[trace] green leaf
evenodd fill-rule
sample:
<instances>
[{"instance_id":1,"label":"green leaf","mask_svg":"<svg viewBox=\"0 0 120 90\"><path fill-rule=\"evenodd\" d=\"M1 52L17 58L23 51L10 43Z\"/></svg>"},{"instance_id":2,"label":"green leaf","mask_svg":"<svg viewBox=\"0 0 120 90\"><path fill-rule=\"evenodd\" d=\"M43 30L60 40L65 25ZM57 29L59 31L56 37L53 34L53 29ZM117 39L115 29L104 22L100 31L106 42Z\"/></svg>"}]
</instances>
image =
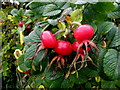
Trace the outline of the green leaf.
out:
<instances>
[{"instance_id":1,"label":"green leaf","mask_svg":"<svg viewBox=\"0 0 120 90\"><path fill-rule=\"evenodd\" d=\"M64 79L62 83L61 84L61 88L72 88L74 84L73 82L72 82L68 79Z\"/></svg>"},{"instance_id":2,"label":"green leaf","mask_svg":"<svg viewBox=\"0 0 120 90\"><path fill-rule=\"evenodd\" d=\"M115 82L117 87L120 87L120 80L116 80Z\"/></svg>"},{"instance_id":3,"label":"green leaf","mask_svg":"<svg viewBox=\"0 0 120 90\"><path fill-rule=\"evenodd\" d=\"M110 45L110 47L113 47L120 46L120 31L119 27L116 31L116 33Z\"/></svg>"},{"instance_id":4,"label":"green leaf","mask_svg":"<svg viewBox=\"0 0 120 90\"><path fill-rule=\"evenodd\" d=\"M49 80L45 78L45 79L42 80L42 82L45 87L45 88L49 88L53 81L51 80Z\"/></svg>"},{"instance_id":5,"label":"green leaf","mask_svg":"<svg viewBox=\"0 0 120 90\"><path fill-rule=\"evenodd\" d=\"M113 11L115 8L114 4L111 2L99 2L96 4L91 4L93 5L93 9L98 11L95 11L99 13L101 13L99 12L106 13Z\"/></svg>"},{"instance_id":6,"label":"green leaf","mask_svg":"<svg viewBox=\"0 0 120 90\"><path fill-rule=\"evenodd\" d=\"M48 23L54 26L55 25L59 22L58 21L57 19L52 20L54 19L48 19Z\"/></svg>"},{"instance_id":7,"label":"green leaf","mask_svg":"<svg viewBox=\"0 0 120 90\"><path fill-rule=\"evenodd\" d=\"M26 16L33 16L35 14L30 10L26 10L24 14Z\"/></svg>"},{"instance_id":8,"label":"green leaf","mask_svg":"<svg viewBox=\"0 0 120 90\"><path fill-rule=\"evenodd\" d=\"M85 84L85 88L91 88L91 86L92 86L90 82L88 82Z\"/></svg>"},{"instance_id":9,"label":"green leaf","mask_svg":"<svg viewBox=\"0 0 120 90\"><path fill-rule=\"evenodd\" d=\"M37 35L39 34L34 31L32 31L29 35L30 39L33 41L40 41L40 35Z\"/></svg>"},{"instance_id":10,"label":"green leaf","mask_svg":"<svg viewBox=\"0 0 120 90\"><path fill-rule=\"evenodd\" d=\"M76 76L76 72L75 74L71 74L70 77L70 81L74 82L76 84L82 84L86 82L87 82L87 77L83 75L78 74L80 75L78 77Z\"/></svg>"},{"instance_id":11,"label":"green leaf","mask_svg":"<svg viewBox=\"0 0 120 90\"><path fill-rule=\"evenodd\" d=\"M29 5L31 9L36 9L38 7L43 6L49 3L47 2L33 2Z\"/></svg>"},{"instance_id":12,"label":"green leaf","mask_svg":"<svg viewBox=\"0 0 120 90\"><path fill-rule=\"evenodd\" d=\"M114 37L117 30L117 27L115 26L113 26L106 36L107 41L108 40L112 40Z\"/></svg>"},{"instance_id":13,"label":"green leaf","mask_svg":"<svg viewBox=\"0 0 120 90\"><path fill-rule=\"evenodd\" d=\"M32 41L32 38L31 40L29 36L25 36L23 40L26 44Z\"/></svg>"},{"instance_id":14,"label":"green leaf","mask_svg":"<svg viewBox=\"0 0 120 90\"><path fill-rule=\"evenodd\" d=\"M49 88L60 88L61 86L61 84L64 78L62 77L59 78L53 81Z\"/></svg>"},{"instance_id":15,"label":"green leaf","mask_svg":"<svg viewBox=\"0 0 120 90\"><path fill-rule=\"evenodd\" d=\"M62 11L60 10L55 10L53 11L45 12L44 11L43 16L54 16L60 13Z\"/></svg>"},{"instance_id":16,"label":"green leaf","mask_svg":"<svg viewBox=\"0 0 120 90\"><path fill-rule=\"evenodd\" d=\"M4 12L2 11L0 11L0 20L4 21L6 18L6 16Z\"/></svg>"},{"instance_id":17,"label":"green leaf","mask_svg":"<svg viewBox=\"0 0 120 90\"><path fill-rule=\"evenodd\" d=\"M101 80L101 82L102 86L101 84L102 88L116 88L115 83L115 81L109 81Z\"/></svg>"},{"instance_id":18,"label":"green leaf","mask_svg":"<svg viewBox=\"0 0 120 90\"><path fill-rule=\"evenodd\" d=\"M61 8L61 9L65 9L70 7L70 3L66 2L64 2L64 4Z\"/></svg>"},{"instance_id":19,"label":"green leaf","mask_svg":"<svg viewBox=\"0 0 120 90\"><path fill-rule=\"evenodd\" d=\"M61 71L57 71L57 73L55 74L53 74L53 69L51 69L47 72L46 73L46 78L50 80L55 80L63 76L65 74Z\"/></svg>"},{"instance_id":20,"label":"green leaf","mask_svg":"<svg viewBox=\"0 0 120 90\"><path fill-rule=\"evenodd\" d=\"M110 22L105 22L101 24L98 26L98 33L104 35L108 33L112 28L114 25L114 23Z\"/></svg>"},{"instance_id":21,"label":"green leaf","mask_svg":"<svg viewBox=\"0 0 120 90\"><path fill-rule=\"evenodd\" d=\"M27 60L33 56L35 52L37 44L35 43L33 44L26 50L24 60Z\"/></svg>"},{"instance_id":22,"label":"green leaf","mask_svg":"<svg viewBox=\"0 0 120 90\"><path fill-rule=\"evenodd\" d=\"M53 16L58 14L62 11L61 10L57 10L57 6L53 4L49 4L47 5L46 5L43 12L43 16Z\"/></svg>"},{"instance_id":23,"label":"green leaf","mask_svg":"<svg viewBox=\"0 0 120 90\"><path fill-rule=\"evenodd\" d=\"M42 29L40 28L35 28L37 29L33 29L35 30L31 32L28 36L24 37L23 41L27 44L27 43L35 41L40 41L40 34L42 33Z\"/></svg>"},{"instance_id":24,"label":"green leaf","mask_svg":"<svg viewBox=\"0 0 120 90\"><path fill-rule=\"evenodd\" d=\"M120 58L120 54L118 54L118 52L116 50L112 49L108 49L108 51L105 55L103 61L103 68L104 72L110 79L114 80L120 78L120 71L119 73L120 67L120 60L119 62Z\"/></svg>"},{"instance_id":25,"label":"green leaf","mask_svg":"<svg viewBox=\"0 0 120 90\"><path fill-rule=\"evenodd\" d=\"M20 56L20 58L18 60L18 65L22 71L28 71L30 68L27 67L24 62L24 55Z\"/></svg>"},{"instance_id":26,"label":"green leaf","mask_svg":"<svg viewBox=\"0 0 120 90\"><path fill-rule=\"evenodd\" d=\"M65 30L66 28L66 26L64 22L58 22L58 25L57 25L60 30L63 30L61 29Z\"/></svg>"},{"instance_id":27,"label":"green leaf","mask_svg":"<svg viewBox=\"0 0 120 90\"><path fill-rule=\"evenodd\" d=\"M78 9L74 10L71 14L71 16L70 16L73 22L76 21L77 22L81 22L83 17L82 14L82 9Z\"/></svg>"},{"instance_id":28,"label":"green leaf","mask_svg":"<svg viewBox=\"0 0 120 90\"><path fill-rule=\"evenodd\" d=\"M111 2L99 2L96 4L89 4L84 11L83 15L84 13L83 17L84 15L84 20L82 20L88 22L101 21L105 21L107 17L107 14L113 11L115 7L113 3Z\"/></svg>"},{"instance_id":29,"label":"green leaf","mask_svg":"<svg viewBox=\"0 0 120 90\"><path fill-rule=\"evenodd\" d=\"M40 63L43 58L43 54L45 53L45 50L42 50L42 52L41 50L33 61L33 64L37 67L39 67Z\"/></svg>"},{"instance_id":30,"label":"green leaf","mask_svg":"<svg viewBox=\"0 0 120 90\"><path fill-rule=\"evenodd\" d=\"M79 76L80 78L82 74L83 75L87 77L94 77L99 76L97 71L87 68L84 68L82 69L78 72L80 76Z\"/></svg>"},{"instance_id":31,"label":"green leaf","mask_svg":"<svg viewBox=\"0 0 120 90\"><path fill-rule=\"evenodd\" d=\"M117 19L120 18L120 12L118 11L114 12L108 13L108 17L113 19Z\"/></svg>"},{"instance_id":32,"label":"green leaf","mask_svg":"<svg viewBox=\"0 0 120 90\"><path fill-rule=\"evenodd\" d=\"M13 16L17 16L18 14L18 10L17 9L13 9L11 12L11 13Z\"/></svg>"},{"instance_id":33,"label":"green leaf","mask_svg":"<svg viewBox=\"0 0 120 90\"><path fill-rule=\"evenodd\" d=\"M36 87L38 87L42 84L43 80L41 80L42 76L43 75L38 75L36 76L34 82L35 80Z\"/></svg>"},{"instance_id":34,"label":"green leaf","mask_svg":"<svg viewBox=\"0 0 120 90\"><path fill-rule=\"evenodd\" d=\"M29 68L33 67L31 66L32 64L32 59L26 59L28 60L24 60L24 64Z\"/></svg>"},{"instance_id":35,"label":"green leaf","mask_svg":"<svg viewBox=\"0 0 120 90\"><path fill-rule=\"evenodd\" d=\"M18 14L21 18L24 14L24 12L23 8L20 8L19 12L18 10Z\"/></svg>"},{"instance_id":36,"label":"green leaf","mask_svg":"<svg viewBox=\"0 0 120 90\"><path fill-rule=\"evenodd\" d=\"M90 77L95 77L99 76L97 71L93 70L90 70L90 71L87 76Z\"/></svg>"},{"instance_id":37,"label":"green leaf","mask_svg":"<svg viewBox=\"0 0 120 90\"><path fill-rule=\"evenodd\" d=\"M18 57L18 66L24 63L24 55L21 55L19 59Z\"/></svg>"},{"instance_id":38,"label":"green leaf","mask_svg":"<svg viewBox=\"0 0 120 90\"><path fill-rule=\"evenodd\" d=\"M31 69L29 68L23 63L24 64L22 64L19 66L22 71L27 71Z\"/></svg>"}]
</instances>

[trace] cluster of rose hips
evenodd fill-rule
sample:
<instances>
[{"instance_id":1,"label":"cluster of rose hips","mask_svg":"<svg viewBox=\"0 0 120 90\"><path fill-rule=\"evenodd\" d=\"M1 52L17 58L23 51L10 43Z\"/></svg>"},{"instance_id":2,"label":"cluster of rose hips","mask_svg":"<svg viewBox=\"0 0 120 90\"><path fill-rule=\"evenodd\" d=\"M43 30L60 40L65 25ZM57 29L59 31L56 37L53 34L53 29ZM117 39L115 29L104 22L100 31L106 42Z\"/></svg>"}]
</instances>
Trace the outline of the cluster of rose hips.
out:
<instances>
[{"instance_id":1,"label":"cluster of rose hips","mask_svg":"<svg viewBox=\"0 0 120 90\"><path fill-rule=\"evenodd\" d=\"M98 49L95 44L91 41L89 39L93 37L94 33L94 30L92 26L85 24L87 25L81 25L74 30L74 38L78 41L75 41L72 45L70 42L62 40L56 40L54 34L53 34L49 31L47 30L42 32L42 34L40 36L41 40L42 40L40 44L39 43L40 47L40 50L44 48L53 48L53 49L57 54L58 52L58 55L54 57L51 61L49 65L49 66L48 70L50 68L53 63L53 62L57 60L58 67L61 68L62 68L61 65L64 66L65 64L65 58L64 60L63 56L68 55L70 55L72 52L72 50L77 52L78 53L70 66L70 68L72 67L77 60L81 57L82 61L82 65L81 66L78 70L79 70L84 66L85 59L84 61L85 57L85 56L94 64L92 60L88 55L88 51L92 50L90 49L92 48L88 46L90 46L94 47L98 52ZM87 65L87 64L85 65L86 67Z\"/></svg>"},{"instance_id":2,"label":"cluster of rose hips","mask_svg":"<svg viewBox=\"0 0 120 90\"><path fill-rule=\"evenodd\" d=\"M84 25L80 25L75 29L73 33L74 37L77 40L72 44L68 41L60 40L56 40L55 36L57 36L48 30L43 31L41 35L40 34L41 41L35 41L35 43L40 43L37 46L35 53L35 55L31 58L29 59L35 58L39 52L43 49L49 50L47 49L50 48L51 48L57 53L59 54L53 58L50 63L48 69L48 71L55 60L57 63L57 65L61 70L63 66L64 67L66 60L65 62L64 56L69 55L73 52L72 51L78 52L77 53L74 59L69 67L70 68L74 66L75 66L76 63L79 58L81 58L82 62L81 60L81 67L75 71L81 70L80 69L83 67L86 67L87 65L87 63L84 65L85 60L88 59L93 63L91 64L94 64L95 65L92 60L89 56L88 53L91 49L91 47L93 47L98 51L99 51L95 44L91 41L88 39L91 39L93 37L94 33L94 28L90 25L86 24ZM19 25L21 27L23 27L24 22L20 22ZM32 43L31 41L29 44Z\"/></svg>"}]
</instances>

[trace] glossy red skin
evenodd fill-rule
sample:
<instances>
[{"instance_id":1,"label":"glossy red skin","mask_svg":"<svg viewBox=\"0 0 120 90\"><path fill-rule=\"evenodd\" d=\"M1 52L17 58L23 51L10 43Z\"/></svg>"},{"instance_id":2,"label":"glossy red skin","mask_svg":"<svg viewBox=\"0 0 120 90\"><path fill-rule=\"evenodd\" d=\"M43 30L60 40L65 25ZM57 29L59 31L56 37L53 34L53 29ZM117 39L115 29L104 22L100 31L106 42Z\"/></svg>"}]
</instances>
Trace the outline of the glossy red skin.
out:
<instances>
[{"instance_id":1,"label":"glossy red skin","mask_svg":"<svg viewBox=\"0 0 120 90\"><path fill-rule=\"evenodd\" d=\"M58 53L60 55L70 55L72 52L72 46L70 42L61 40L58 40L58 42L55 48L54 47L54 51Z\"/></svg>"},{"instance_id":2,"label":"glossy red skin","mask_svg":"<svg viewBox=\"0 0 120 90\"><path fill-rule=\"evenodd\" d=\"M74 36L76 40L81 41L89 39L93 37L94 33L94 29L91 25L85 24L86 25L81 25L74 30Z\"/></svg>"},{"instance_id":3,"label":"glossy red skin","mask_svg":"<svg viewBox=\"0 0 120 90\"><path fill-rule=\"evenodd\" d=\"M22 27L23 27L24 22L20 21L22 22L19 22L19 26Z\"/></svg>"},{"instance_id":4,"label":"glossy red skin","mask_svg":"<svg viewBox=\"0 0 120 90\"><path fill-rule=\"evenodd\" d=\"M81 42L77 41L75 41L72 45L72 49L76 52L77 52L78 47ZM82 48L81 47L79 53L84 54L84 53ZM87 48L89 52L91 50L88 46Z\"/></svg>"},{"instance_id":5,"label":"glossy red skin","mask_svg":"<svg viewBox=\"0 0 120 90\"><path fill-rule=\"evenodd\" d=\"M51 32L46 30L47 31L42 32L42 35L41 33L40 37L42 40L42 42L45 48L54 48L57 44L57 40L56 40Z\"/></svg>"},{"instance_id":6,"label":"glossy red skin","mask_svg":"<svg viewBox=\"0 0 120 90\"><path fill-rule=\"evenodd\" d=\"M26 71L23 71L23 73L28 74L30 74L30 70Z\"/></svg>"},{"instance_id":7,"label":"glossy red skin","mask_svg":"<svg viewBox=\"0 0 120 90\"><path fill-rule=\"evenodd\" d=\"M31 29L31 27L29 26L27 26L26 29Z\"/></svg>"}]
</instances>

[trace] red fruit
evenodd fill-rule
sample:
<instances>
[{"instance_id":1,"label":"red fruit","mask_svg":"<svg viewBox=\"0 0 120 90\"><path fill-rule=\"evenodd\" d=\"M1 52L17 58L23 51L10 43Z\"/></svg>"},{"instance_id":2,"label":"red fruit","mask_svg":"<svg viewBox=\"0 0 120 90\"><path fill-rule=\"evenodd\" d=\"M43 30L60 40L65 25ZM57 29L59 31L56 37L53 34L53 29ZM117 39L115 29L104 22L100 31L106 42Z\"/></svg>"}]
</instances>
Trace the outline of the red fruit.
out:
<instances>
[{"instance_id":1,"label":"red fruit","mask_svg":"<svg viewBox=\"0 0 120 90\"><path fill-rule=\"evenodd\" d=\"M61 55L70 55L68 54L72 53L72 47L71 43L66 41L60 40L58 40L58 42L55 48L54 47L54 51Z\"/></svg>"},{"instance_id":2,"label":"red fruit","mask_svg":"<svg viewBox=\"0 0 120 90\"><path fill-rule=\"evenodd\" d=\"M45 48L53 48L57 45L57 41L54 37L52 33L49 31L46 31L42 32L42 34L40 36L42 40L42 42Z\"/></svg>"},{"instance_id":3,"label":"red fruit","mask_svg":"<svg viewBox=\"0 0 120 90\"><path fill-rule=\"evenodd\" d=\"M26 71L23 71L23 73L28 74L30 74L30 70Z\"/></svg>"},{"instance_id":4,"label":"red fruit","mask_svg":"<svg viewBox=\"0 0 120 90\"><path fill-rule=\"evenodd\" d=\"M77 52L78 46L79 46L81 42L77 41L75 41L72 45L72 49ZM83 48L80 48L80 49L79 53L83 54L84 52L83 53ZM90 51L90 49L91 48L87 47L88 51Z\"/></svg>"},{"instance_id":5,"label":"red fruit","mask_svg":"<svg viewBox=\"0 0 120 90\"><path fill-rule=\"evenodd\" d=\"M23 27L24 22L22 20L20 23L19 21L19 26L22 27Z\"/></svg>"},{"instance_id":6,"label":"red fruit","mask_svg":"<svg viewBox=\"0 0 120 90\"><path fill-rule=\"evenodd\" d=\"M4 21L0 20L0 24L1 23Z\"/></svg>"},{"instance_id":7,"label":"red fruit","mask_svg":"<svg viewBox=\"0 0 120 90\"><path fill-rule=\"evenodd\" d=\"M29 26L27 26L26 29L31 29L31 27Z\"/></svg>"},{"instance_id":8,"label":"red fruit","mask_svg":"<svg viewBox=\"0 0 120 90\"><path fill-rule=\"evenodd\" d=\"M74 35L75 39L78 39L76 40L81 41L89 39L93 37L94 33L94 28L90 25L84 24L86 25L81 25L74 30Z\"/></svg>"}]
</instances>

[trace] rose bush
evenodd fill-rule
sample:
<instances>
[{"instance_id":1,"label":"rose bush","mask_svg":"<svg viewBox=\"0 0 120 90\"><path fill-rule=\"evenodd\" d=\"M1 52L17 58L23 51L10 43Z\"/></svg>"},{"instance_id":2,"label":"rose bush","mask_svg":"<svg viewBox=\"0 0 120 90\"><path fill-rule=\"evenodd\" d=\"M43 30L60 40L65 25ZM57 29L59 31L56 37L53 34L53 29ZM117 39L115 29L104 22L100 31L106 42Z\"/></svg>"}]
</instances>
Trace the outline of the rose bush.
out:
<instances>
[{"instance_id":1,"label":"rose bush","mask_svg":"<svg viewBox=\"0 0 120 90\"><path fill-rule=\"evenodd\" d=\"M16 68L16 73L19 73L18 77L23 77L19 79L22 84L17 84L22 88L38 88L42 85L45 88L86 88L99 88L97 89L106 88L120 88L119 82L120 78L120 74L119 70L120 64L119 60L120 58L120 36L119 23L118 19L120 18L119 13L119 9L120 5L116 2L117 3L111 2L98 2L92 3L88 2L84 3L56 2L30 2L28 3L24 2L24 6L18 9L13 8L10 13L14 23L17 27L17 32L19 35L20 51L13 54L18 57L15 64ZM30 27L28 32L28 26ZM19 53L22 52L22 54Z\"/></svg>"}]
</instances>

